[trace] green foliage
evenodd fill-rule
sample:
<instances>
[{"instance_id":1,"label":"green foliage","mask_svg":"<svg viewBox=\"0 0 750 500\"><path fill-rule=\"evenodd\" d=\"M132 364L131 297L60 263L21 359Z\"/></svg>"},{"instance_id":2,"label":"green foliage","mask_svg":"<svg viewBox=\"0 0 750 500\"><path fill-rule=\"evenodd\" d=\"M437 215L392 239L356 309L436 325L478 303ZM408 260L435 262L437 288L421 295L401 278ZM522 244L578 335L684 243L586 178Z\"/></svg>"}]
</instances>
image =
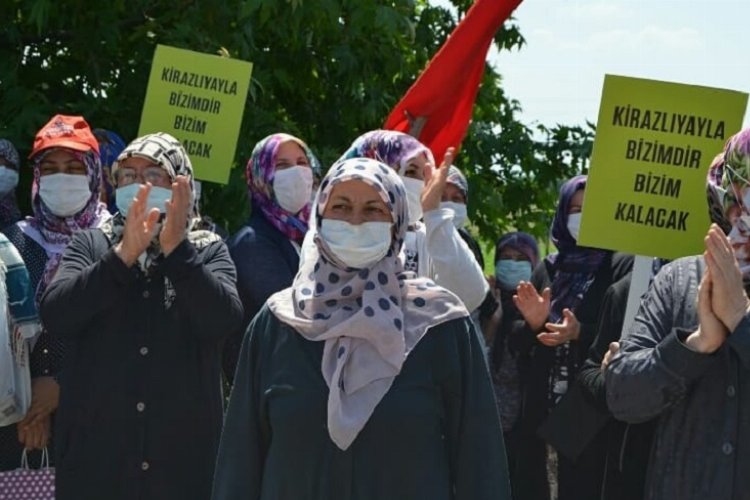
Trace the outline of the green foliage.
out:
<instances>
[{"instance_id":1,"label":"green foliage","mask_svg":"<svg viewBox=\"0 0 750 500\"><path fill-rule=\"evenodd\" d=\"M381 126L387 115L458 22L449 10L422 0L228 0L221 2L138 0L95 3L85 1L13 0L3 3L0 13L6 21L0 37L0 135L14 141L23 155L29 151L34 133L55 113L82 114L95 127L113 129L129 141L136 135L154 47L158 43L252 61L254 68L234 168L227 186L204 184L204 211L232 231L248 216L244 166L255 143L272 132L285 131L301 137L313 147L324 165L330 165L358 134ZM478 99L473 122L457 163L466 172L471 185L470 216L483 239L490 240L509 228L528 230L538 236L545 235L560 180L584 169L593 130L563 126L530 128L517 121L520 104L504 95L500 75L488 67ZM501 51L521 47L524 41L517 25L510 21L497 35L494 42ZM471 6L471 0L452 0L459 17ZM21 173L27 185L29 172Z\"/></svg>"}]
</instances>

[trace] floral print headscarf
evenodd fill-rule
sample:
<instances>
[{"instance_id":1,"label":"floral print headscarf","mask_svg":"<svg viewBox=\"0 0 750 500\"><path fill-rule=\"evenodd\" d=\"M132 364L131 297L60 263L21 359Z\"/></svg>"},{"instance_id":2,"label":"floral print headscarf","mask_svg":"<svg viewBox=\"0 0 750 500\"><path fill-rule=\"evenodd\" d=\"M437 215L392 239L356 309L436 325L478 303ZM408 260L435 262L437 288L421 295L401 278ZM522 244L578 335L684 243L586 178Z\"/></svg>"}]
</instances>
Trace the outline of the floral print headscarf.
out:
<instances>
[{"instance_id":1,"label":"floral print headscarf","mask_svg":"<svg viewBox=\"0 0 750 500\"><path fill-rule=\"evenodd\" d=\"M308 146L301 140L288 134L276 133L265 138L256 144L246 167L246 176L248 188L248 192L252 207L261 211L268 222L292 240L301 242L307 230L310 213L310 204L306 205L298 214L293 214L285 210L278 204L273 189L273 183L275 172L275 162L279 147L283 143L290 141L294 142L302 148L314 173L320 173L320 165L317 159Z\"/></svg>"},{"instance_id":2,"label":"floral print headscarf","mask_svg":"<svg viewBox=\"0 0 750 500\"><path fill-rule=\"evenodd\" d=\"M715 157L709 169L707 180L707 189L710 218L727 234L732 245L746 284L750 283L750 129L745 129L732 136L728 141L723 152Z\"/></svg>"}]
</instances>

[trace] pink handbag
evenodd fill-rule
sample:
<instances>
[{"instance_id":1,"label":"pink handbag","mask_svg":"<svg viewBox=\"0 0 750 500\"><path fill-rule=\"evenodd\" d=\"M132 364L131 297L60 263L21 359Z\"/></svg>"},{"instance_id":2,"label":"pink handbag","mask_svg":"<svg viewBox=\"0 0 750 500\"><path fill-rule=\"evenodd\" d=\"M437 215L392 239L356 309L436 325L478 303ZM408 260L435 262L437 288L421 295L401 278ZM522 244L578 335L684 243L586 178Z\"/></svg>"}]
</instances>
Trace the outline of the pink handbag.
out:
<instances>
[{"instance_id":1,"label":"pink handbag","mask_svg":"<svg viewBox=\"0 0 750 500\"><path fill-rule=\"evenodd\" d=\"M42 461L38 469L29 468L26 450L23 451L20 468L10 471L0 472L0 500L55 500L55 469L49 466L49 451L45 448L42 453Z\"/></svg>"}]
</instances>

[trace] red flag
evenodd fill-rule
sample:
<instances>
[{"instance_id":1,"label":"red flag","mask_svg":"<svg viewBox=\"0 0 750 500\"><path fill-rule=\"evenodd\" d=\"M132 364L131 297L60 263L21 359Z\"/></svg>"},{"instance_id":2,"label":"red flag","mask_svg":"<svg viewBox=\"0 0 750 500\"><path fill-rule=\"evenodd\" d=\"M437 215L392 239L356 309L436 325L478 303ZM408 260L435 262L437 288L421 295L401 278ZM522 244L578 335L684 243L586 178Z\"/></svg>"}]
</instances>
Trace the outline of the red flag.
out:
<instances>
[{"instance_id":1,"label":"red flag","mask_svg":"<svg viewBox=\"0 0 750 500\"><path fill-rule=\"evenodd\" d=\"M412 134L431 149L437 162L441 162L446 149L451 146L458 147L465 136L472 114L472 110L484 70L487 53L495 33L522 0L476 0L474 4L402 99L391 112L384 125L385 129L396 130Z\"/></svg>"}]
</instances>

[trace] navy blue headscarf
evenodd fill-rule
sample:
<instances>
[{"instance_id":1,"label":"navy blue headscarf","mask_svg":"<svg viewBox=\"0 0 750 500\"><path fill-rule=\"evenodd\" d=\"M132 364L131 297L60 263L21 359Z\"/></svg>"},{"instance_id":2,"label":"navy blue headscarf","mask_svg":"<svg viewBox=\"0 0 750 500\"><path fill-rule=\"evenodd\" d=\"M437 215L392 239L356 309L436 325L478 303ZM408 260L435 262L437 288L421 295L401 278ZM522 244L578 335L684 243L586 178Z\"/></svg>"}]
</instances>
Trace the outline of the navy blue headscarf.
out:
<instances>
[{"instance_id":1,"label":"navy blue headscarf","mask_svg":"<svg viewBox=\"0 0 750 500\"><path fill-rule=\"evenodd\" d=\"M549 321L559 323L563 320L562 310L567 308L574 312L595 279L597 271L610 251L588 248L579 246L567 227L571 200L578 191L585 189L587 179L586 175L579 175L562 184L556 214L552 224L551 239L560 252L548 256L545 260L549 264L551 284L551 303ZM577 357L572 350L569 342L555 346L555 360L549 379L548 401L552 404L556 404L567 390L571 376L577 371Z\"/></svg>"}]
</instances>

